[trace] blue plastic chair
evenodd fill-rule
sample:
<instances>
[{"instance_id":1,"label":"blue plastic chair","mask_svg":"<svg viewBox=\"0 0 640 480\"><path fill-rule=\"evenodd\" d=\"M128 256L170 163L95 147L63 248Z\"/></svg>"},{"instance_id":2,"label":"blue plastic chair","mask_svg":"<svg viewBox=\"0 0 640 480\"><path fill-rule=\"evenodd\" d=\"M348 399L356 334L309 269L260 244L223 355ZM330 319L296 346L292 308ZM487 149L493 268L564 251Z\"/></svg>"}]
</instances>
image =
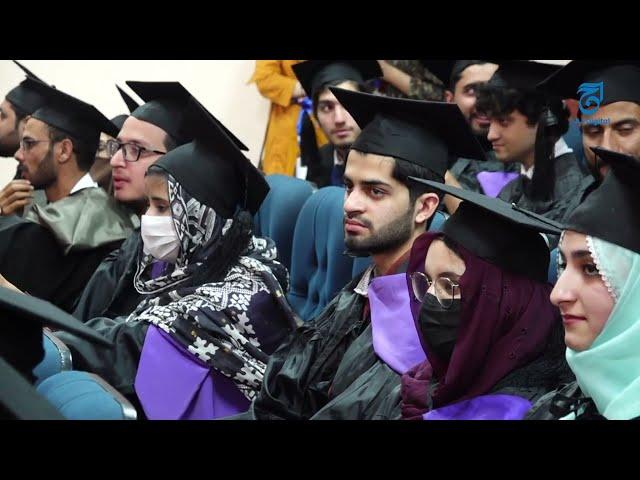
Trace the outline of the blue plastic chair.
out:
<instances>
[{"instance_id":1,"label":"blue plastic chair","mask_svg":"<svg viewBox=\"0 0 640 480\"><path fill-rule=\"evenodd\" d=\"M266 179L271 188L261 207L254 218L254 234L259 237L268 237L275 241L279 259L290 272L291 266L291 255L294 231L299 212L308 198L313 194L313 188L310 183L300 179L283 175L276 174L267 176Z\"/></svg>"},{"instance_id":2,"label":"blue plastic chair","mask_svg":"<svg viewBox=\"0 0 640 480\"><path fill-rule=\"evenodd\" d=\"M135 420L137 416L136 410L128 400L97 375L85 372L75 371L63 371L44 380L35 389L67 419L72 420Z\"/></svg>"}]
</instances>

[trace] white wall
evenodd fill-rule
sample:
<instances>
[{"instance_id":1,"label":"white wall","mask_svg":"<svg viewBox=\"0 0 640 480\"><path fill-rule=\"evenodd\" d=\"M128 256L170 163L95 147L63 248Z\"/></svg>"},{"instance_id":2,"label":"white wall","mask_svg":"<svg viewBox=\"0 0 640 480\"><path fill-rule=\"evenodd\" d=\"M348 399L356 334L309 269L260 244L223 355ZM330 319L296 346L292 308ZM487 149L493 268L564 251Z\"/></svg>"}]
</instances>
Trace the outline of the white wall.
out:
<instances>
[{"instance_id":1,"label":"white wall","mask_svg":"<svg viewBox=\"0 0 640 480\"><path fill-rule=\"evenodd\" d=\"M141 60L18 60L46 82L82 100L92 104L109 118L128 111L115 87L116 82L135 99L141 101L125 84L125 80L154 81L179 81L219 119L249 147L248 157L257 165L266 127L270 104L258 92L255 84L247 84L254 70L255 60ZM0 60L0 98L25 78L24 74L11 60ZM14 176L17 163L14 159L1 158L0 163L0 189Z\"/></svg>"}]
</instances>

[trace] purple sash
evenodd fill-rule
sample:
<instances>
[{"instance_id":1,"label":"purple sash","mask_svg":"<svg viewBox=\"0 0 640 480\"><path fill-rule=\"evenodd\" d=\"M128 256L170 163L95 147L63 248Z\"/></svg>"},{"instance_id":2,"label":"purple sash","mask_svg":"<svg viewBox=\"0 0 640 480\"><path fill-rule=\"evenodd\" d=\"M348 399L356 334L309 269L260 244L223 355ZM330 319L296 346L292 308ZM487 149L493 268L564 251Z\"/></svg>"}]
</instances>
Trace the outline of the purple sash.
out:
<instances>
[{"instance_id":1,"label":"purple sash","mask_svg":"<svg viewBox=\"0 0 640 480\"><path fill-rule=\"evenodd\" d=\"M243 412L249 408L250 402L238 389L232 380L211 368L187 351L167 334L152 324L146 335L135 381L135 391L149 420L207 420L225 417Z\"/></svg>"},{"instance_id":2,"label":"purple sash","mask_svg":"<svg viewBox=\"0 0 640 480\"><path fill-rule=\"evenodd\" d=\"M378 357L397 373L402 374L414 366L424 361L426 356L419 339L410 306L410 300L405 273L379 277L372 280L368 290L368 295L371 312L373 346Z\"/></svg>"},{"instance_id":3,"label":"purple sash","mask_svg":"<svg viewBox=\"0 0 640 480\"><path fill-rule=\"evenodd\" d=\"M496 394L498 395L484 395L429 411L423 415L423 420L522 420L533 404L529 401L519 396Z\"/></svg>"},{"instance_id":4,"label":"purple sash","mask_svg":"<svg viewBox=\"0 0 640 480\"><path fill-rule=\"evenodd\" d=\"M477 174L477 178L484 192L484 194L490 197L497 197L502 189L510 182L519 176L519 174L514 172L490 172L481 172Z\"/></svg>"}]
</instances>

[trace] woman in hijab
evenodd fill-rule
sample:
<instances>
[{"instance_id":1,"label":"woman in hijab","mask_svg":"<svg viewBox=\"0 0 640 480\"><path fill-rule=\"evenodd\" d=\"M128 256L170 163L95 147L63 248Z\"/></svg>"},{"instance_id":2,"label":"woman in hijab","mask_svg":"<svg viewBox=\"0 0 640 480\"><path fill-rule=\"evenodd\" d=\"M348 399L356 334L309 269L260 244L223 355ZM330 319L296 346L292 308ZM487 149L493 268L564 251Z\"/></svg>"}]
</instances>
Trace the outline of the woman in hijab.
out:
<instances>
[{"instance_id":1,"label":"woman in hijab","mask_svg":"<svg viewBox=\"0 0 640 480\"><path fill-rule=\"evenodd\" d=\"M288 282L287 270L276 260L276 250L272 240L256 238L251 234L252 218L268 192L268 185L224 131L221 125L197 102L190 109L190 126L197 134L195 140L168 153L149 168L145 184L149 207L141 222L144 246L135 275L135 289L146 297L129 317L92 319L88 324L113 341L114 349L97 348L70 335L58 335L72 350L75 369L97 373L139 405L148 419L212 419L245 411L260 387L269 356L296 324L293 313L283 300Z\"/></svg>"},{"instance_id":2,"label":"woman in hijab","mask_svg":"<svg viewBox=\"0 0 640 480\"><path fill-rule=\"evenodd\" d=\"M522 419L534 401L572 378L562 356L562 340L558 310L548 301L552 286L547 283L549 252L545 239L539 232L558 234L559 230L553 222L499 200L476 193L426 181L435 189L465 200L445 224L442 233L424 233L413 245L407 276L411 297L411 311L426 358L403 374L400 390L402 419Z\"/></svg>"},{"instance_id":3,"label":"woman in hijab","mask_svg":"<svg viewBox=\"0 0 640 480\"><path fill-rule=\"evenodd\" d=\"M640 419L640 355L638 348L640 341L640 216L637 186L640 179L640 160L619 153L593 148L594 153L610 166L611 170L599 188L593 191L568 219L561 238L559 260L559 278L551 294L551 301L560 308L565 332L566 359L577 380L558 391L547 395L538 402L527 417L533 419Z\"/></svg>"}]
</instances>

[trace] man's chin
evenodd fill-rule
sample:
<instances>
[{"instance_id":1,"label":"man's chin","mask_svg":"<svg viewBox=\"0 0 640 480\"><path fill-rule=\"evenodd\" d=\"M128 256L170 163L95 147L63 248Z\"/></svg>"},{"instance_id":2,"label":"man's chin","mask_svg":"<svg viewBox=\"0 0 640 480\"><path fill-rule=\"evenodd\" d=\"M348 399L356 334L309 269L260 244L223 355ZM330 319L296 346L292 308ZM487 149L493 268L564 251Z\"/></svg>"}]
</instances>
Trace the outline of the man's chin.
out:
<instances>
[{"instance_id":1,"label":"man's chin","mask_svg":"<svg viewBox=\"0 0 640 480\"><path fill-rule=\"evenodd\" d=\"M366 257L370 255L370 253L367 247L358 242L352 237L350 238L347 236L345 239L345 251L344 253L350 256L355 257Z\"/></svg>"}]
</instances>

